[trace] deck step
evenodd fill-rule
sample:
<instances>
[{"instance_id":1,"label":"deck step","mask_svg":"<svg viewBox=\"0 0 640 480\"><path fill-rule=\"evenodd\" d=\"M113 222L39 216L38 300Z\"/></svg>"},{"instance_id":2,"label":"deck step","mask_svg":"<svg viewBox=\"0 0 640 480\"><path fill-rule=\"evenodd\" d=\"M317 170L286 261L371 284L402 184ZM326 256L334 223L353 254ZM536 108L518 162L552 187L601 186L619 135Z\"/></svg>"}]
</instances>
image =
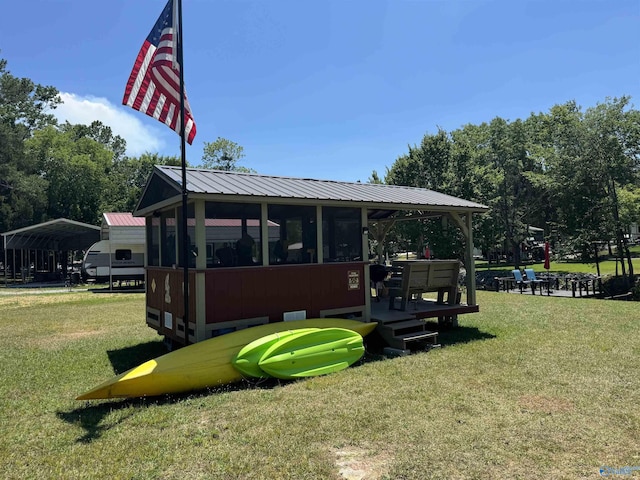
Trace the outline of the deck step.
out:
<instances>
[{"instance_id":1,"label":"deck step","mask_svg":"<svg viewBox=\"0 0 640 480\"><path fill-rule=\"evenodd\" d=\"M438 346L437 341L437 332L431 332L424 331L420 332L414 332L397 335L391 335L387 332L381 332L381 334L389 346L392 348L403 350L410 350L412 345L423 347L426 343L426 346L433 348Z\"/></svg>"},{"instance_id":2,"label":"deck step","mask_svg":"<svg viewBox=\"0 0 640 480\"><path fill-rule=\"evenodd\" d=\"M406 342L422 340L431 339L437 339L438 333L434 332L425 331L423 332L416 332L397 335L394 337L402 340Z\"/></svg>"},{"instance_id":3,"label":"deck step","mask_svg":"<svg viewBox=\"0 0 640 480\"><path fill-rule=\"evenodd\" d=\"M406 349L411 349L410 344L415 344L432 348L439 346L437 343L438 332L433 332L425 331L423 332L419 332L409 333L392 337L387 340L389 344L393 347L405 350Z\"/></svg>"},{"instance_id":4,"label":"deck step","mask_svg":"<svg viewBox=\"0 0 640 480\"><path fill-rule=\"evenodd\" d=\"M383 332L387 332L392 335L396 336L400 334L414 332L423 332L425 328L425 322L418 320L408 320L399 322L383 324L378 326L378 331Z\"/></svg>"},{"instance_id":5,"label":"deck step","mask_svg":"<svg viewBox=\"0 0 640 480\"><path fill-rule=\"evenodd\" d=\"M414 320L417 318L412 313L408 312L390 310L384 312L381 314L373 316L375 320L380 324L387 324L402 321L410 320Z\"/></svg>"},{"instance_id":6,"label":"deck step","mask_svg":"<svg viewBox=\"0 0 640 480\"><path fill-rule=\"evenodd\" d=\"M403 350L407 350L410 343L428 343L434 347L437 342L437 332L425 331L426 325L424 321L414 319L378 325L377 330L380 335L390 347Z\"/></svg>"}]
</instances>

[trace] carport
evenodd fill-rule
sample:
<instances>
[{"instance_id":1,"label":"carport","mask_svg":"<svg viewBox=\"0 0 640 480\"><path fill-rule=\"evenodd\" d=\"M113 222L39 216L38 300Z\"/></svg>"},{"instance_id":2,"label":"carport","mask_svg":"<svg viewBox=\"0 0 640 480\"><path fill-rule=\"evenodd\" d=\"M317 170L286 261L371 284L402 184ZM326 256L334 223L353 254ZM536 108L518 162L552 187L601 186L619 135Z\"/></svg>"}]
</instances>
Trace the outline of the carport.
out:
<instances>
[{"instance_id":1,"label":"carport","mask_svg":"<svg viewBox=\"0 0 640 480\"><path fill-rule=\"evenodd\" d=\"M64 218L60 218L35 225L7 232L2 234L4 255L3 269L5 285L9 282L9 277L13 280L20 279L24 282L30 280L43 281L64 280L63 272L66 272L69 252L79 251L88 249L92 244L100 240L100 227ZM57 267L60 263L61 269Z\"/></svg>"}]
</instances>

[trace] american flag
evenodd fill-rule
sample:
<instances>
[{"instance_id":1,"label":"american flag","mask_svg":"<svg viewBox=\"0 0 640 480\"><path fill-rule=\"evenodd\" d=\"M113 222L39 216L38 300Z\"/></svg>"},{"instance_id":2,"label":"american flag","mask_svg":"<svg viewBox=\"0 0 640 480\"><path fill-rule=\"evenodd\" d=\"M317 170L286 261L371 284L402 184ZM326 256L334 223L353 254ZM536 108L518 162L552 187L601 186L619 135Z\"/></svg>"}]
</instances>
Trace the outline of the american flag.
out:
<instances>
[{"instance_id":1,"label":"american flag","mask_svg":"<svg viewBox=\"0 0 640 480\"><path fill-rule=\"evenodd\" d=\"M180 134L180 86L179 75L181 66L178 64L177 51L178 34L177 29L177 13L174 8L174 0L169 0L160 16L142 46L127 83L123 100L123 104L129 106L154 118L165 124ZM185 139L190 145L196 134L196 127L185 92Z\"/></svg>"}]
</instances>

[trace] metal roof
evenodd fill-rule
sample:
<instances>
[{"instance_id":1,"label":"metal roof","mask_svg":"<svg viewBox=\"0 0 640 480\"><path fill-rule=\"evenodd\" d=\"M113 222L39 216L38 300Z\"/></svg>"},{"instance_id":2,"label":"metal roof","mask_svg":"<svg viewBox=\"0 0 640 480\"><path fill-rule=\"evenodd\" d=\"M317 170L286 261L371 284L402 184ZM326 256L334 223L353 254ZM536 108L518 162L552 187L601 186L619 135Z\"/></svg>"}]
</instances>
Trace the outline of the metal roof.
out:
<instances>
[{"instance_id":1,"label":"metal roof","mask_svg":"<svg viewBox=\"0 0 640 480\"><path fill-rule=\"evenodd\" d=\"M205 194L220 198L233 196L256 197L256 202L262 200L284 199L307 200L323 203L348 203L352 206L367 206L374 209L391 211L402 210L467 211L483 212L489 208L484 205L426 189L412 187L301 178L269 176L258 174L187 168L187 192L194 194ZM154 200L158 199L157 192L147 192L154 180L154 176L162 178L172 188L167 190L173 194L180 191L182 183L181 167L172 166L156 166L138 206L137 215L153 207Z\"/></svg>"},{"instance_id":2,"label":"metal roof","mask_svg":"<svg viewBox=\"0 0 640 480\"><path fill-rule=\"evenodd\" d=\"M62 218L7 232L2 234L4 249L25 249L56 250L60 251L69 250L83 250L100 240L100 227Z\"/></svg>"},{"instance_id":3,"label":"metal roof","mask_svg":"<svg viewBox=\"0 0 640 480\"><path fill-rule=\"evenodd\" d=\"M133 217L132 213L128 212L108 212L103 214L103 218L105 223L109 226L121 226L126 227L141 226L145 226L145 218Z\"/></svg>"}]
</instances>

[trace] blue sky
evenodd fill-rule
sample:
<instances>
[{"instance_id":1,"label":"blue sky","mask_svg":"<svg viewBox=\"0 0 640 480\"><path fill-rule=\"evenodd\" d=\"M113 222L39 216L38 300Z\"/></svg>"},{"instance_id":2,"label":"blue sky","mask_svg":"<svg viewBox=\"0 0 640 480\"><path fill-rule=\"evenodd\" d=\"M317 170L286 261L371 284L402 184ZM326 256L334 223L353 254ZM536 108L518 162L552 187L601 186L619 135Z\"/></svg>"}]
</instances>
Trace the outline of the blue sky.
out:
<instances>
[{"instance_id":1,"label":"blue sky","mask_svg":"<svg viewBox=\"0 0 640 480\"><path fill-rule=\"evenodd\" d=\"M469 123L488 122L497 115L511 121L573 99L585 109L612 96L631 95L636 106L640 108L640 0L496 0L394 0L295 1L291 0L183 0L185 81L198 132L193 145L186 150L189 163L198 165L205 144L223 136L244 146L246 157L241 163L261 173L364 182L375 169L382 176L395 159L440 127L450 131ZM147 151L179 156L179 138L174 132L153 119L121 105L125 83L139 49L167 1L163 0L25 0L13 2L3 1L0 52L12 74L58 88L66 105L58 109L59 117L79 124L101 119L127 140L130 155Z\"/></svg>"}]
</instances>

